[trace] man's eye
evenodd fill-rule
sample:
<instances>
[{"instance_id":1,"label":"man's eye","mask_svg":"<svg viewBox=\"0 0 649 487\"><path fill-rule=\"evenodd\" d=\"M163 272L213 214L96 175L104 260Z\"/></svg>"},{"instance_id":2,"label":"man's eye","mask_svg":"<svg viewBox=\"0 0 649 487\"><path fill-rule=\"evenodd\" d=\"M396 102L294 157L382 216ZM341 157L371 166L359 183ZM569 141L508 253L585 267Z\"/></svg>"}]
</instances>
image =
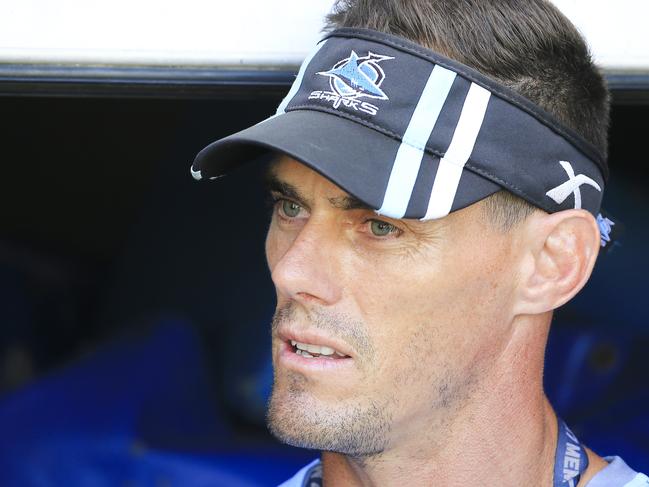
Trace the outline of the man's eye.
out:
<instances>
[{"instance_id":1,"label":"man's eye","mask_svg":"<svg viewBox=\"0 0 649 487\"><path fill-rule=\"evenodd\" d=\"M297 217L302 209L301 206L289 200L284 199L280 201L280 203L282 212L286 217L291 218Z\"/></svg>"},{"instance_id":2,"label":"man's eye","mask_svg":"<svg viewBox=\"0 0 649 487\"><path fill-rule=\"evenodd\" d=\"M370 228L373 235L378 237L382 237L387 236L393 233L398 233L399 231L395 226L389 223L379 220L370 220Z\"/></svg>"}]
</instances>

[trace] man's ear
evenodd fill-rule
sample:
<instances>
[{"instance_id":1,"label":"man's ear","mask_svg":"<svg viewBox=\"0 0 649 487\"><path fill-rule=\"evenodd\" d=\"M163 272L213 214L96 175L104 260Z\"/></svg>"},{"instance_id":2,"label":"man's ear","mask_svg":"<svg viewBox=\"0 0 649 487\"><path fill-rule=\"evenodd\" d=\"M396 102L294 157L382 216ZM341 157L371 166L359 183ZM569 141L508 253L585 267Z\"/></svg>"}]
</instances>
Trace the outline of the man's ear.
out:
<instances>
[{"instance_id":1,"label":"man's ear","mask_svg":"<svg viewBox=\"0 0 649 487\"><path fill-rule=\"evenodd\" d=\"M551 214L536 211L521 225L521 240L525 245L517 285L517 297L514 314L540 314L557 308L567 302L581 290L590 276L596 260L600 246L600 232L595 218L585 209L563 211Z\"/></svg>"}]
</instances>

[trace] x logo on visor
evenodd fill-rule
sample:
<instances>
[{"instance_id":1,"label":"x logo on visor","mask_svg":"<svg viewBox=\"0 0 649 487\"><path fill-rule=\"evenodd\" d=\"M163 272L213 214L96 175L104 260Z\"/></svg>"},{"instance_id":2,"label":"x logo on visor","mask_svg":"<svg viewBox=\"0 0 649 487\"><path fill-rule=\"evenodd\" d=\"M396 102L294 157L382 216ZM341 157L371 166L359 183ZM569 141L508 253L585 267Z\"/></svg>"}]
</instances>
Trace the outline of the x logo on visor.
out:
<instances>
[{"instance_id":1,"label":"x logo on visor","mask_svg":"<svg viewBox=\"0 0 649 487\"><path fill-rule=\"evenodd\" d=\"M591 186L601 192L600 186L592 179L583 174L576 175L570 163L566 161L559 161L562 166L568 175L570 179L559 186L547 192L546 195L554 200L558 204L562 204L570 194L574 194L575 204L575 209L581 209L581 195L580 186L586 184Z\"/></svg>"}]
</instances>

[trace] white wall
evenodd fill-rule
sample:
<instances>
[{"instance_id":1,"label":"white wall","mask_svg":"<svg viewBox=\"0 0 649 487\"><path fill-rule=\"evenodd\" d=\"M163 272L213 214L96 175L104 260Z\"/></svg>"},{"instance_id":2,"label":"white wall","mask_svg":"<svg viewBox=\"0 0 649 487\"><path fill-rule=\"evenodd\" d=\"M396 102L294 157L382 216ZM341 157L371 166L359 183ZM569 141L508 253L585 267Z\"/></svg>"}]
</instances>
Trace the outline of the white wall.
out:
<instances>
[{"instance_id":1,"label":"white wall","mask_svg":"<svg viewBox=\"0 0 649 487\"><path fill-rule=\"evenodd\" d=\"M0 5L0 59L29 62L58 61L62 62L175 65L233 65L298 64L308 47L317 41L322 18L332 5L332 0L231 0L1 0Z\"/></svg>"},{"instance_id":2,"label":"white wall","mask_svg":"<svg viewBox=\"0 0 649 487\"><path fill-rule=\"evenodd\" d=\"M280 1L258 0L74 0L1 0L0 5L0 62L42 62L100 64L243 66L295 66L318 39L323 17L334 0L288 0ZM597 60L609 70L640 71L649 72L649 30L645 26L649 13L649 0L553 0L574 21L589 40Z\"/></svg>"},{"instance_id":3,"label":"white wall","mask_svg":"<svg viewBox=\"0 0 649 487\"><path fill-rule=\"evenodd\" d=\"M636 71L649 72L649 30L646 25L649 20L649 0L552 0L577 26L587 40L595 57L596 61L610 71Z\"/></svg>"}]
</instances>

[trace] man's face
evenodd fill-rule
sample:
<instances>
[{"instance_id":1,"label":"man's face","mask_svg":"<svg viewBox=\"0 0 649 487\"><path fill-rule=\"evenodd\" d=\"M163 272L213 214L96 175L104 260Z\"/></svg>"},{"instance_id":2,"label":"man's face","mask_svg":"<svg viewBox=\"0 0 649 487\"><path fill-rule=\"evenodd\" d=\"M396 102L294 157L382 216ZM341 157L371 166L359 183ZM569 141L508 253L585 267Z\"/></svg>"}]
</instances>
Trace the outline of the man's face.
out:
<instances>
[{"instance_id":1,"label":"man's face","mask_svg":"<svg viewBox=\"0 0 649 487\"><path fill-rule=\"evenodd\" d=\"M271 192L276 202L266 241L267 260L277 292L277 307L272 330L275 380L268 413L269 427L278 438L297 446L338 452L354 456L368 456L397 446L401 441L433 433L462 406L507 343L513 298L516 233L502 233L486 220L480 202L436 221L394 220L377 215L318 173L287 157L281 157L271 168ZM297 353L292 341L331 348L340 353L325 349Z\"/></svg>"}]
</instances>

